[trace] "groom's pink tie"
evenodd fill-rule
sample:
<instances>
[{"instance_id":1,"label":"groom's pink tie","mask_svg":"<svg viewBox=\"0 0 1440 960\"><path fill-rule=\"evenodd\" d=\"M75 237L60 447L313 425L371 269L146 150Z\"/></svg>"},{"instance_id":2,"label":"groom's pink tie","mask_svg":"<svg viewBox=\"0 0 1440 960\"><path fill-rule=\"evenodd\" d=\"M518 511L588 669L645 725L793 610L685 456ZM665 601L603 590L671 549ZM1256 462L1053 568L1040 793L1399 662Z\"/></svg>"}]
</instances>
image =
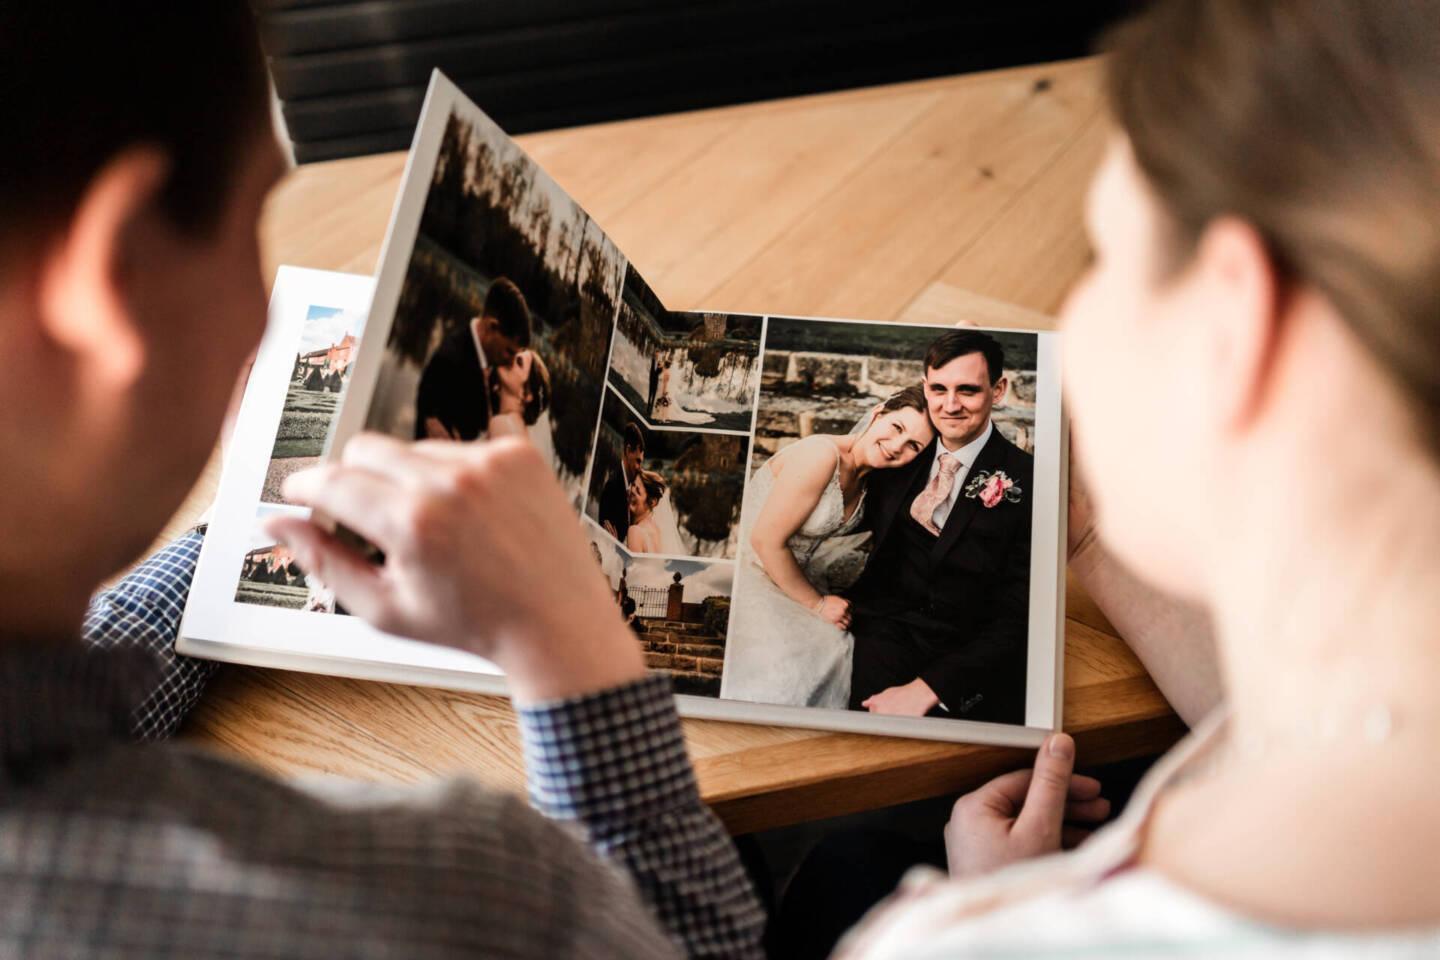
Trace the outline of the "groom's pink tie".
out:
<instances>
[{"instance_id":1,"label":"groom's pink tie","mask_svg":"<svg viewBox=\"0 0 1440 960\"><path fill-rule=\"evenodd\" d=\"M941 456L939 464L939 470L926 487L913 501L910 512L912 517L932 534L938 536L941 531L934 522L933 516L937 508L947 500L953 487L955 476L961 464L954 456Z\"/></svg>"}]
</instances>

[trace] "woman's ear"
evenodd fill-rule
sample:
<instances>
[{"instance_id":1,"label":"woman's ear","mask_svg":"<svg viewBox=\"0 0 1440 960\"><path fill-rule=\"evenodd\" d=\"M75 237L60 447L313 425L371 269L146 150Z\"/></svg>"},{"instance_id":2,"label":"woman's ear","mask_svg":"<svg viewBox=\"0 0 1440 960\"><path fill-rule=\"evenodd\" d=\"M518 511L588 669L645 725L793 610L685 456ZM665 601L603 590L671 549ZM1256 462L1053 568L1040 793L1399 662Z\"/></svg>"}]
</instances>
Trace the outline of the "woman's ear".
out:
<instances>
[{"instance_id":1,"label":"woman's ear","mask_svg":"<svg viewBox=\"0 0 1440 960\"><path fill-rule=\"evenodd\" d=\"M145 334L132 300L136 270L144 268L134 248L136 226L144 215L155 208L170 168L166 154L153 147L133 147L113 157L92 179L79 200L67 226L48 253L41 272L38 301L42 332L57 346L74 357L83 377L98 385L126 387L138 378L145 362Z\"/></svg>"},{"instance_id":2,"label":"woman's ear","mask_svg":"<svg viewBox=\"0 0 1440 960\"><path fill-rule=\"evenodd\" d=\"M1259 412L1273 368L1283 314L1282 281L1266 242L1252 225L1236 217L1222 217L1210 222L1201 236L1192 268L1201 298L1202 320L1210 330L1206 338L1209 354L1205 359L1212 389L1211 405L1229 427L1242 428Z\"/></svg>"}]
</instances>

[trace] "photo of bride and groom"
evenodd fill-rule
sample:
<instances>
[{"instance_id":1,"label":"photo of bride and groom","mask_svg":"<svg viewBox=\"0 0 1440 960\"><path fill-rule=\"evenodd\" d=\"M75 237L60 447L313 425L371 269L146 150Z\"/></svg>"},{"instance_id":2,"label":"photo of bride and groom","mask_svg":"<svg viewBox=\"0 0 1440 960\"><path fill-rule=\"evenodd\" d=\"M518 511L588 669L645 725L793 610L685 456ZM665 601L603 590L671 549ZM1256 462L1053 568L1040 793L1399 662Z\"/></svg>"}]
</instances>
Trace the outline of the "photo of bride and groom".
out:
<instances>
[{"instance_id":1,"label":"photo of bride and groom","mask_svg":"<svg viewBox=\"0 0 1440 960\"><path fill-rule=\"evenodd\" d=\"M695 431L657 429L645 425L614 392L607 390L597 442L585 513L629 552L674 557L733 558L744 476L745 440L743 436Z\"/></svg>"},{"instance_id":2,"label":"photo of bride and groom","mask_svg":"<svg viewBox=\"0 0 1440 960\"><path fill-rule=\"evenodd\" d=\"M530 428L550 406L550 378L547 365L538 353L529 348L531 340L530 314L523 294L509 278L500 277L491 282L479 314L447 336L425 364L416 394L414 439L474 440L487 435L492 417L508 416Z\"/></svg>"},{"instance_id":3,"label":"photo of bride and groom","mask_svg":"<svg viewBox=\"0 0 1440 960\"><path fill-rule=\"evenodd\" d=\"M456 105L447 119L374 384L362 427L409 440L438 439L473 441L486 437L495 417L513 418L549 463L579 509L616 311L627 264L623 256L580 206L494 125L472 108Z\"/></svg>"},{"instance_id":4,"label":"photo of bride and groom","mask_svg":"<svg viewBox=\"0 0 1440 960\"><path fill-rule=\"evenodd\" d=\"M743 499L738 571L720 696L753 702L1025 724L1033 481L1034 335L955 328L939 334L912 326L769 319L765 343L766 374L757 414L756 453L771 452L753 471Z\"/></svg>"}]
</instances>

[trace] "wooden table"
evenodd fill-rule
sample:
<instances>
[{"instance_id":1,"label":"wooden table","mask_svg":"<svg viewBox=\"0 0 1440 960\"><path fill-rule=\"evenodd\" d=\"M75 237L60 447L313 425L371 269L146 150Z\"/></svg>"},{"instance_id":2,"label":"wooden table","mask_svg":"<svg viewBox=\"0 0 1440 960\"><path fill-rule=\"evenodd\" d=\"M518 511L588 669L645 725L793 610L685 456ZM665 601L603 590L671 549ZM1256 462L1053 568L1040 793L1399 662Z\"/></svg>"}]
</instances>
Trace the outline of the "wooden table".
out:
<instances>
[{"instance_id":1,"label":"wooden table","mask_svg":"<svg viewBox=\"0 0 1440 960\"><path fill-rule=\"evenodd\" d=\"M670 307L949 323L966 316L992 323L1046 326L1088 256L1080 219L1083 192L1106 139L1097 60L1082 60L529 135L519 141L600 222ZM185 734L283 774L319 771L377 781L418 781L461 771L508 790L523 788L518 732L505 698L229 666L195 713ZM748 832L967 789L990 776L1029 762L1023 751L687 719L684 727L703 795L734 833ZM273 193L262 225L266 275L282 263L373 273L405 157L389 154L306 166L296 171ZM1068 590L1064 727L1077 737L1081 763L1100 763L1163 750L1183 729L1144 671L1072 578ZM168 533L185 528L213 497L219 466L213 463Z\"/></svg>"}]
</instances>

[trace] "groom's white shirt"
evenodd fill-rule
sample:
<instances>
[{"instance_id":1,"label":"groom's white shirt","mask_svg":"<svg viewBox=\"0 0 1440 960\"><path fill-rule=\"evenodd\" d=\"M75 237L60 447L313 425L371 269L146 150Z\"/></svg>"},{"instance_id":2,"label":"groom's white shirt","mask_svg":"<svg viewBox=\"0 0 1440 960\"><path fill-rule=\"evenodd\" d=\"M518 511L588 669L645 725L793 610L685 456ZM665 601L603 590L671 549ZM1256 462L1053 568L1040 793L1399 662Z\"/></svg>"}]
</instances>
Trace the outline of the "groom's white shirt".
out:
<instances>
[{"instance_id":1,"label":"groom's white shirt","mask_svg":"<svg viewBox=\"0 0 1440 960\"><path fill-rule=\"evenodd\" d=\"M942 440L937 437L936 452L928 478L933 481L939 472L942 457L954 457L960 464L947 499L938 505L932 516L937 528L942 529L957 499L965 484L967 476L984 445L988 442L994 429L992 419L977 438L954 451L947 450Z\"/></svg>"},{"instance_id":2,"label":"groom's white shirt","mask_svg":"<svg viewBox=\"0 0 1440 960\"><path fill-rule=\"evenodd\" d=\"M488 377L489 366L488 359L481 342L476 322L472 320L469 326L472 337L477 353L482 374ZM490 405L490 391L487 384L483 392L486 402L487 412L492 416L495 412Z\"/></svg>"}]
</instances>

